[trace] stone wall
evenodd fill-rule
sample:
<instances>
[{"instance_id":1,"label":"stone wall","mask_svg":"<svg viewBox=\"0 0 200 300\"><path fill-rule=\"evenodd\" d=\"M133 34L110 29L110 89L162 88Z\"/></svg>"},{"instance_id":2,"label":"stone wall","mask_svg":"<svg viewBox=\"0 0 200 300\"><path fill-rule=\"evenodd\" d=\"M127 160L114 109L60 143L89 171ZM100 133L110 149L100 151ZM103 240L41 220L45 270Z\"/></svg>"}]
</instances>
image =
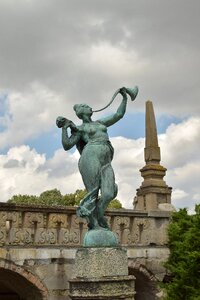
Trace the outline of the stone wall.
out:
<instances>
[{"instance_id":1,"label":"stone wall","mask_svg":"<svg viewBox=\"0 0 200 300\"><path fill-rule=\"evenodd\" d=\"M46 207L26 206L22 206L4 203L0 203L0 246L12 245L13 246L19 245L28 246L54 246L79 247L82 243L83 236L87 230L87 226L85 220L76 216L75 207L56 207L52 208ZM149 246L153 245L162 246L167 244L166 226L168 225L169 219L169 213L164 211L146 212L122 209L118 210L108 210L106 215L108 219L111 228L117 235L121 244L125 246L133 246L138 245Z\"/></svg>"}]
</instances>

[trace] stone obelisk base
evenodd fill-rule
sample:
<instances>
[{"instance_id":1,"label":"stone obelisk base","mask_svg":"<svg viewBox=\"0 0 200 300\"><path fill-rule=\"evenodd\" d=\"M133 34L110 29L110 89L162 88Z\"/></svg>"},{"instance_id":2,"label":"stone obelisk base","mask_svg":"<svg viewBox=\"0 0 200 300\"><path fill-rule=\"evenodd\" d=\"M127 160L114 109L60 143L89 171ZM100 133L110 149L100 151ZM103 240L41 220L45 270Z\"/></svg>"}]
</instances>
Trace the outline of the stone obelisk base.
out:
<instances>
[{"instance_id":1,"label":"stone obelisk base","mask_svg":"<svg viewBox=\"0 0 200 300\"><path fill-rule=\"evenodd\" d=\"M81 248L77 250L75 261L75 271L74 278L69 281L70 285L70 295L71 299L76 300L97 299L101 300L106 299L116 299L133 300L135 293L135 280L134 276L128 275L128 266L127 255L126 250L120 247L114 248Z\"/></svg>"}]
</instances>

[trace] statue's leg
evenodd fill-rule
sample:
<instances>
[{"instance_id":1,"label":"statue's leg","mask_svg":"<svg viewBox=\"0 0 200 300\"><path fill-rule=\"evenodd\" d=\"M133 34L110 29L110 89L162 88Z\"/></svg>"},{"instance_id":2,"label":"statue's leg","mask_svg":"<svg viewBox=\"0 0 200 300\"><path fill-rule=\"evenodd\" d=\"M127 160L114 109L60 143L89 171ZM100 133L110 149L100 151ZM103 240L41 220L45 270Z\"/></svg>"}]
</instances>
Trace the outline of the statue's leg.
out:
<instances>
[{"instance_id":1,"label":"statue's leg","mask_svg":"<svg viewBox=\"0 0 200 300\"><path fill-rule=\"evenodd\" d=\"M97 206L98 212L98 222L101 227L109 228L108 223L107 225L107 220L104 216L104 213L106 209L110 202L111 201L116 197L118 190L115 180L114 172L110 163L101 168L101 196Z\"/></svg>"},{"instance_id":2,"label":"statue's leg","mask_svg":"<svg viewBox=\"0 0 200 300\"><path fill-rule=\"evenodd\" d=\"M97 219L97 208L96 210L98 199L98 195L100 184L100 173L101 167L99 162L96 158L95 152L94 151L94 147L91 148L91 147L84 150L81 158L79 162L79 169L85 186L88 193L81 202L80 206L77 211L77 212L81 217L85 217L87 220L89 229L93 229L99 227L99 225Z\"/></svg>"}]
</instances>

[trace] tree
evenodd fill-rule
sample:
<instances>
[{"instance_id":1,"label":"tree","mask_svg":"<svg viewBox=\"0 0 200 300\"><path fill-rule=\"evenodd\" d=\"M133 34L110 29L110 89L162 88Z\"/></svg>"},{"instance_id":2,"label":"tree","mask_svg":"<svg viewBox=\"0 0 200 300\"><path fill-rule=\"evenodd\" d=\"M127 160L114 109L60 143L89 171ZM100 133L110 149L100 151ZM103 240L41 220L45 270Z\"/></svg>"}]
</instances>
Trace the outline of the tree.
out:
<instances>
[{"instance_id":1,"label":"tree","mask_svg":"<svg viewBox=\"0 0 200 300\"><path fill-rule=\"evenodd\" d=\"M114 199L109 203L108 208L111 209L119 209L123 208L121 203L118 199Z\"/></svg>"},{"instance_id":2,"label":"tree","mask_svg":"<svg viewBox=\"0 0 200 300\"><path fill-rule=\"evenodd\" d=\"M29 195L22 195L21 194L17 195L11 196L13 197L6 202L10 203L23 204L36 204L38 200L38 197L37 196Z\"/></svg>"},{"instance_id":3,"label":"tree","mask_svg":"<svg viewBox=\"0 0 200 300\"><path fill-rule=\"evenodd\" d=\"M67 194L63 196L60 191L56 189L51 189L53 190L48 190L41 193L40 196L26 195L14 195L10 200L9 198L8 203L24 204L41 205L47 205L51 206L55 205L56 206L60 205L67 206L77 206L79 205L81 201L87 193L86 189L82 190L77 190L73 193ZM110 202L108 208L113 209L117 209L122 208L122 205L118 199L115 199Z\"/></svg>"},{"instance_id":4,"label":"tree","mask_svg":"<svg viewBox=\"0 0 200 300\"><path fill-rule=\"evenodd\" d=\"M76 190L76 192L72 194L67 194L63 196L63 202L62 200L63 205L70 206L77 206L81 203L80 202L84 197L87 193L87 191L85 190Z\"/></svg>"},{"instance_id":5,"label":"tree","mask_svg":"<svg viewBox=\"0 0 200 300\"><path fill-rule=\"evenodd\" d=\"M41 205L61 205L62 200L63 196L61 195L60 191L56 189L51 189L53 190L48 190L41 193L39 197L38 196L30 195L24 195L18 194L20 195L14 195L10 200L9 198L8 203L24 204Z\"/></svg>"},{"instance_id":6,"label":"tree","mask_svg":"<svg viewBox=\"0 0 200 300\"><path fill-rule=\"evenodd\" d=\"M174 213L172 217L172 221L168 228L170 255L168 260L165 265L172 275L172 281L165 286L167 293L166 300L200 300L200 205L196 205L195 212L197 212L193 215L188 215L187 210L182 208L179 212Z\"/></svg>"},{"instance_id":7,"label":"tree","mask_svg":"<svg viewBox=\"0 0 200 300\"><path fill-rule=\"evenodd\" d=\"M61 204L63 197L60 191L56 189L51 189L53 190L48 190L41 193L38 200L37 204L50 205L61 205Z\"/></svg>"}]
</instances>

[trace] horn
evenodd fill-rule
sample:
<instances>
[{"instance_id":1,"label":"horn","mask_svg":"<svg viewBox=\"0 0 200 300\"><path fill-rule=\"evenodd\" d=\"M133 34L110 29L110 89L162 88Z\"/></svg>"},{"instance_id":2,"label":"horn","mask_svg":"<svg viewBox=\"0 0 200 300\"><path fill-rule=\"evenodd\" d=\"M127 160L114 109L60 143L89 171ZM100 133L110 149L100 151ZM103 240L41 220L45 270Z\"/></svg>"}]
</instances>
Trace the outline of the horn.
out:
<instances>
[{"instance_id":1,"label":"horn","mask_svg":"<svg viewBox=\"0 0 200 300\"><path fill-rule=\"evenodd\" d=\"M123 89L124 89L126 93L130 96L132 101L134 101L138 93L138 88L136 85L133 89L129 88L124 88L126 87L122 88ZM111 100L106 106L101 109L95 110L93 110L93 112L97 112L101 111L105 109L113 102L116 97L119 92L120 94L120 91L121 89L117 89L114 94Z\"/></svg>"},{"instance_id":2,"label":"horn","mask_svg":"<svg viewBox=\"0 0 200 300\"><path fill-rule=\"evenodd\" d=\"M134 101L138 93L138 86L135 86L135 87L131 89L132 88L125 88L126 92L131 98L132 101Z\"/></svg>"}]
</instances>

